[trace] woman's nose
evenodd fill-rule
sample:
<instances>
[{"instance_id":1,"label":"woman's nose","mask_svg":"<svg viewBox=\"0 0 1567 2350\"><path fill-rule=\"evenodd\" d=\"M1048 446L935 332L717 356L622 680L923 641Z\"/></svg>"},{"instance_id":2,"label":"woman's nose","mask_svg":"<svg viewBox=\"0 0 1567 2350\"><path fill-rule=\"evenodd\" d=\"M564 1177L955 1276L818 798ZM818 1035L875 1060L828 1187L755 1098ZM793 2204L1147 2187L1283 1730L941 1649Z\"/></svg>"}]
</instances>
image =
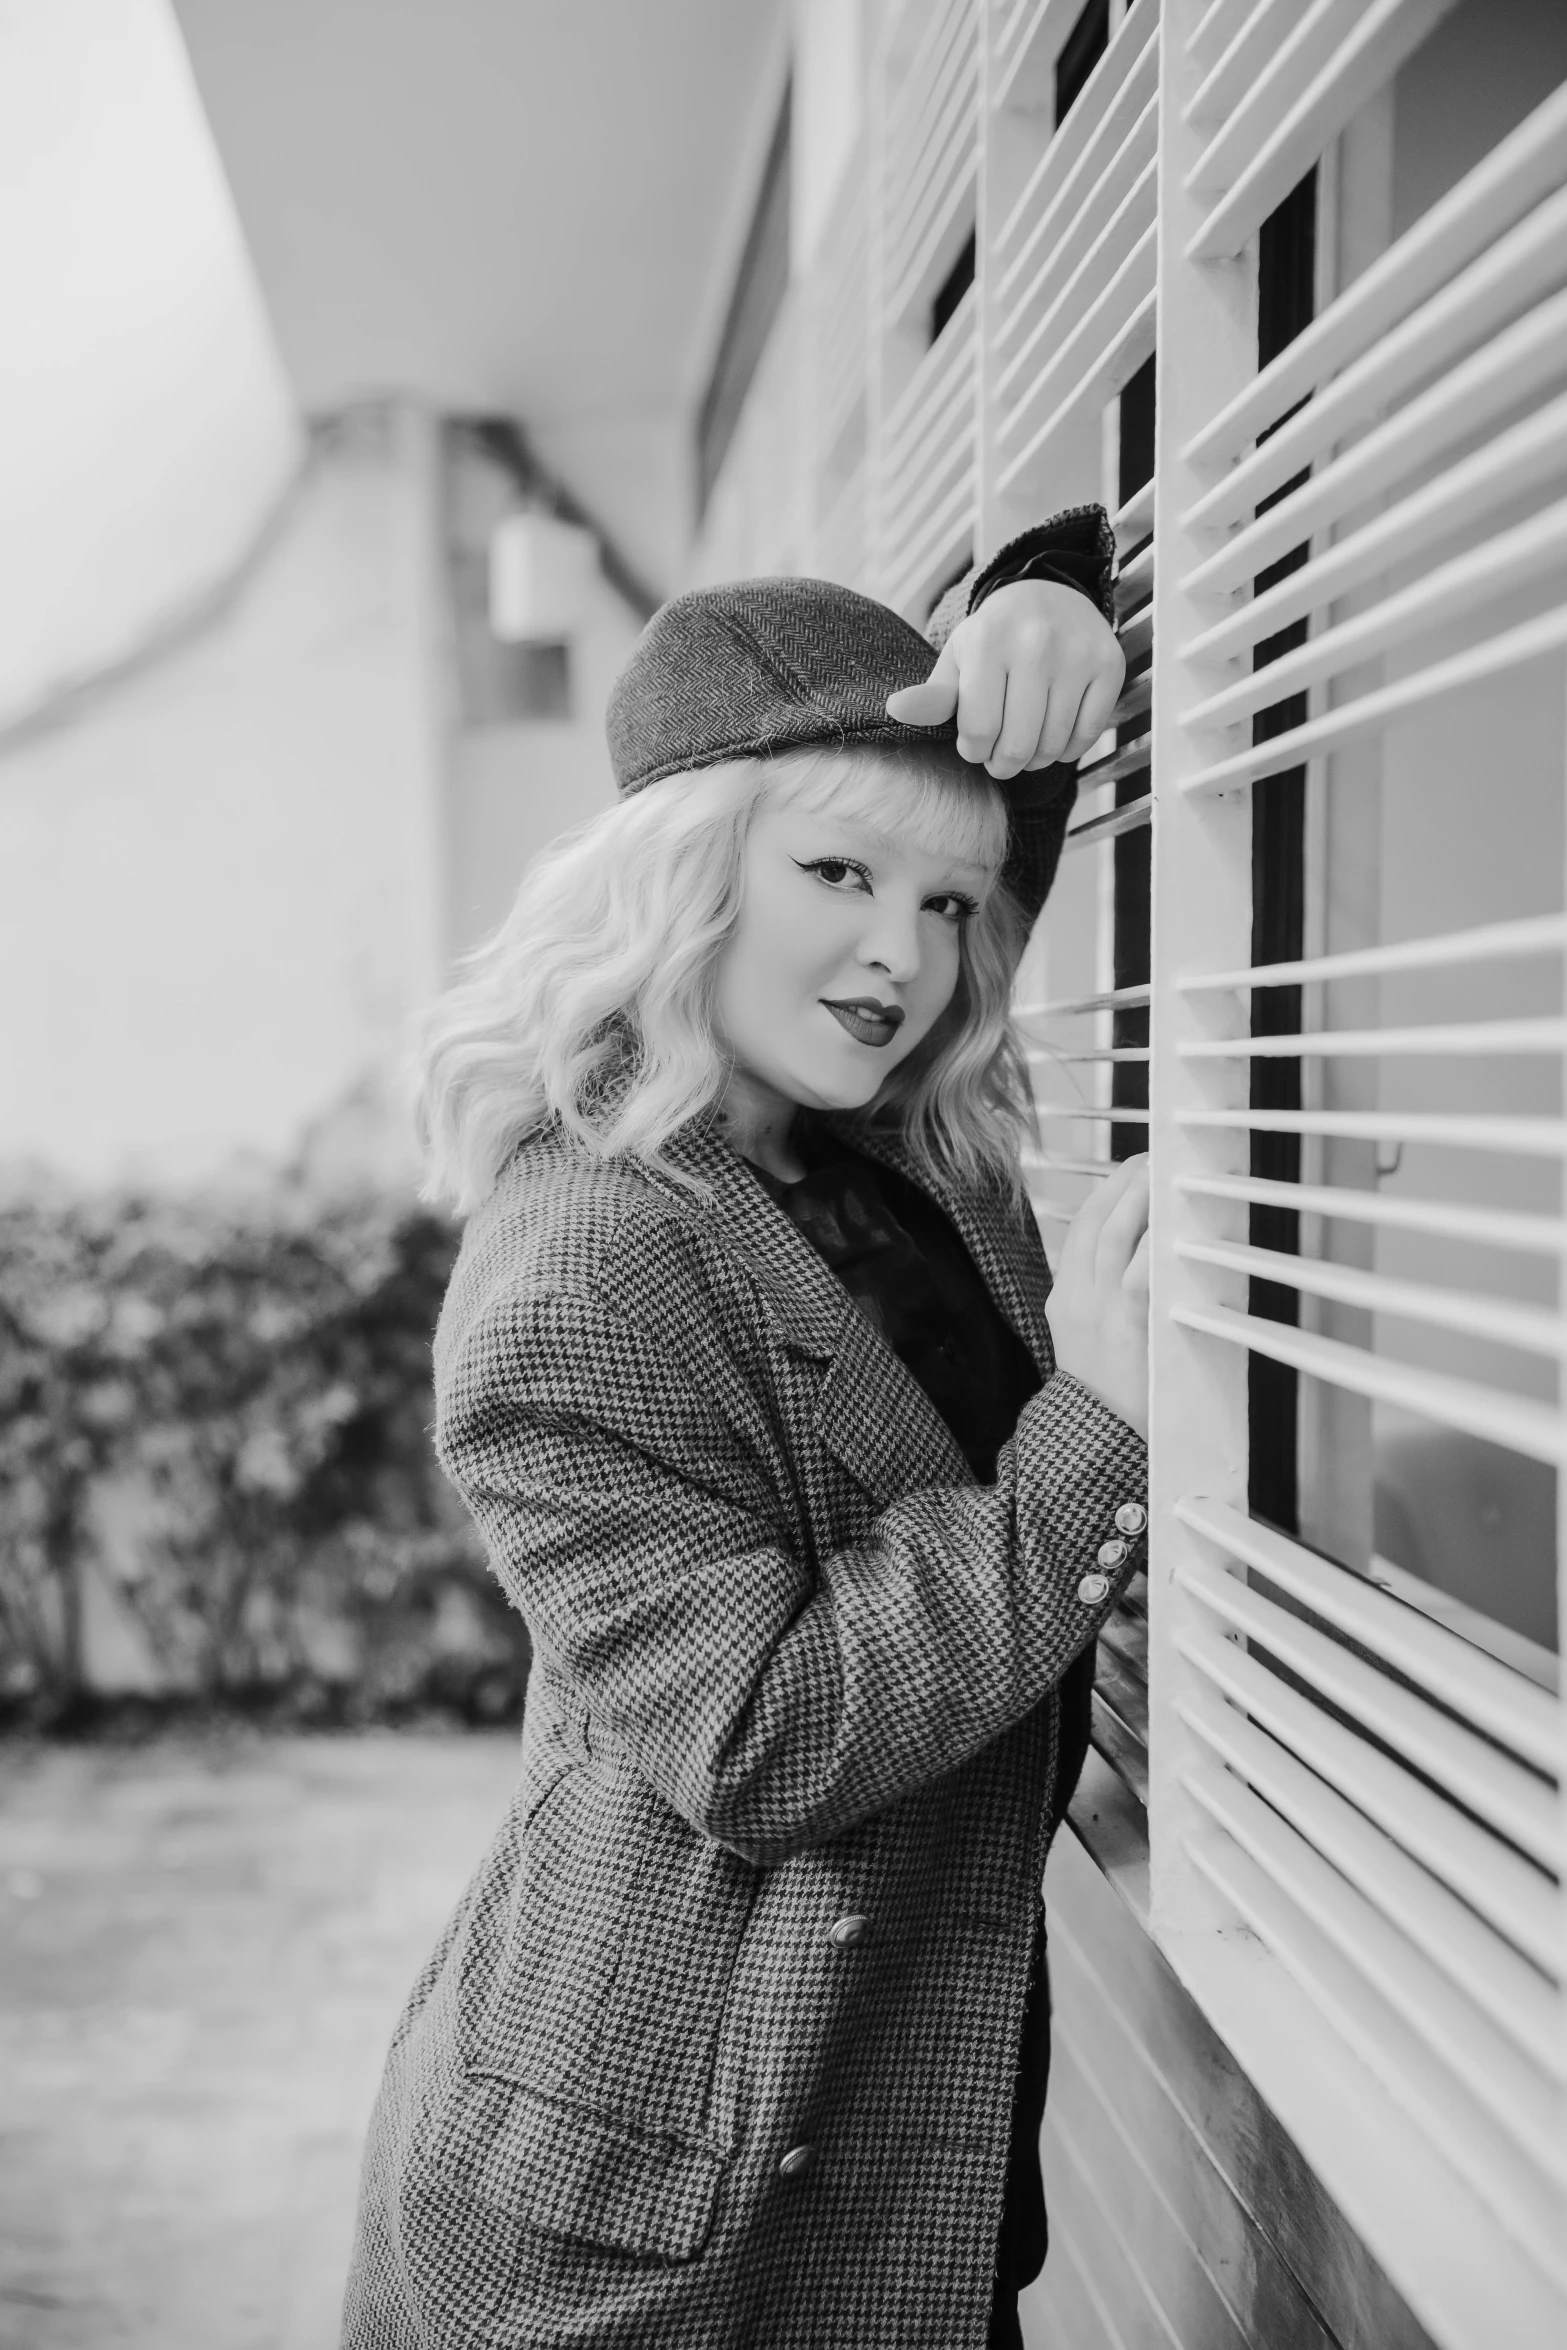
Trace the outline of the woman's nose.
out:
<instances>
[{"instance_id":1,"label":"woman's nose","mask_svg":"<svg viewBox=\"0 0 1567 2350\"><path fill-rule=\"evenodd\" d=\"M907 984L917 975L920 964L920 941L917 906L902 910L882 899L877 905L876 918L861 941L859 958L866 967L881 971L894 984Z\"/></svg>"}]
</instances>

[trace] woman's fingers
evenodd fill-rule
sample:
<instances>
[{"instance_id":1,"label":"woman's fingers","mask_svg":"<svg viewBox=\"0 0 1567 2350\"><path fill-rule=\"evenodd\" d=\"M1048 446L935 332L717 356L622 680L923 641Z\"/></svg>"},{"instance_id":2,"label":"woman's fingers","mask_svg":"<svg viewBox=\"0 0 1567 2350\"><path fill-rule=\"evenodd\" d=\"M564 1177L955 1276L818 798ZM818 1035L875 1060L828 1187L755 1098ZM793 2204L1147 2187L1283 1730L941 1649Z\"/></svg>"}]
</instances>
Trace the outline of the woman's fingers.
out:
<instances>
[{"instance_id":1,"label":"woman's fingers","mask_svg":"<svg viewBox=\"0 0 1567 2350\"><path fill-rule=\"evenodd\" d=\"M1124 1163L1102 1181L1096 1183L1068 1226L1061 1254L1061 1265L1066 1266L1069 1250L1075 1264L1079 1262L1086 1278L1092 1279L1099 1255L1102 1232L1108 1219L1115 1213L1135 1179L1140 1162L1134 1159Z\"/></svg>"},{"instance_id":2,"label":"woman's fingers","mask_svg":"<svg viewBox=\"0 0 1567 2350\"><path fill-rule=\"evenodd\" d=\"M1110 724L1119 697L1124 676L1124 664L1119 672L1095 674L1090 680L1083 695L1072 732L1059 757L1065 760L1076 760L1085 756L1094 743Z\"/></svg>"},{"instance_id":3,"label":"woman's fingers","mask_svg":"<svg viewBox=\"0 0 1567 2350\"><path fill-rule=\"evenodd\" d=\"M1127 1162L1130 1174L1099 1226L1095 1254L1096 1269L1103 1280L1114 1283L1122 1282L1147 1229L1149 1200L1148 1162L1144 1155Z\"/></svg>"},{"instance_id":4,"label":"woman's fingers","mask_svg":"<svg viewBox=\"0 0 1567 2350\"><path fill-rule=\"evenodd\" d=\"M949 644L940 654L929 677L921 684L903 688L887 697L886 711L895 722L912 726L932 726L944 724L954 716L959 702L959 679L957 659Z\"/></svg>"},{"instance_id":5,"label":"woman's fingers","mask_svg":"<svg viewBox=\"0 0 1567 2350\"><path fill-rule=\"evenodd\" d=\"M1038 741L1036 755L1043 765L1055 764L1064 758L1068 744L1077 730L1078 713L1089 683L1090 671L1082 661L1074 659L1063 664L1052 684L1047 722Z\"/></svg>"},{"instance_id":6,"label":"woman's fingers","mask_svg":"<svg viewBox=\"0 0 1567 2350\"><path fill-rule=\"evenodd\" d=\"M1043 671L1012 669L1007 676L1002 726L986 764L991 775L999 780L1008 780L1030 765L1047 725L1048 713L1053 706L1055 689Z\"/></svg>"},{"instance_id":7,"label":"woman's fingers","mask_svg":"<svg viewBox=\"0 0 1567 2350\"><path fill-rule=\"evenodd\" d=\"M990 759L1002 730L1009 682L1006 662L996 653L981 648L967 657L959 654L959 687L956 711L958 751L970 763L983 764Z\"/></svg>"},{"instance_id":8,"label":"woman's fingers","mask_svg":"<svg viewBox=\"0 0 1567 2350\"><path fill-rule=\"evenodd\" d=\"M1122 1278L1122 1293L1132 1311L1145 1321L1148 1315L1150 1282L1149 1278L1150 1236L1146 1226Z\"/></svg>"}]
</instances>

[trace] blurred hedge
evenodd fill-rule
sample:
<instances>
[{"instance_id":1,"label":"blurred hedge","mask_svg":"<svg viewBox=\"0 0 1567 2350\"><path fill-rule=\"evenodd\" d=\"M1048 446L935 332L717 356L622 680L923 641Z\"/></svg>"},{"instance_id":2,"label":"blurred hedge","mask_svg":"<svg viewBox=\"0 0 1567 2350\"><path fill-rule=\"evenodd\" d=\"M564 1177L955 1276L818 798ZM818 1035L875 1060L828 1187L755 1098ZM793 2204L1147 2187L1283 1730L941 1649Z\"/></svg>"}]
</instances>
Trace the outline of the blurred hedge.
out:
<instances>
[{"instance_id":1,"label":"blurred hedge","mask_svg":"<svg viewBox=\"0 0 1567 2350\"><path fill-rule=\"evenodd\" d=\"M526 1632L487 1572L480 1543L433 1458L430 1341L456 1244L450 1226L402 1200L319 1201L292 1190L263 1200L33 1199L0 1208L0 1715L58 1723L93 1708L92 1580L117 1591L139 1632L153 1696L351 1721L395 1718L437 1707L486 1721L518 1714L527 1670Z\"/></svg>"}]
</instances>

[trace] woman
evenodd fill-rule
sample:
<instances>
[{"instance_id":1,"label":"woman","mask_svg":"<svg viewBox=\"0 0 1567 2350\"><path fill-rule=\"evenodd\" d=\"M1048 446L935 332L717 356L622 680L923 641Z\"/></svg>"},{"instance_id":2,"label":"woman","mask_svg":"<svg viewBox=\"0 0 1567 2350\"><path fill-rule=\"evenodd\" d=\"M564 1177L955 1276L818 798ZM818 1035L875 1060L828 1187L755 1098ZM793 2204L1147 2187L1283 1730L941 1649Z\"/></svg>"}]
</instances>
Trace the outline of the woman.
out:
<instances>
[{"instance_id":1,"label":"woman","mask_svg":"<svg viewBox=\"0 0 1567 2350\"><path fill-rule=\"evenodd\" d=\"M622 801L543 862L434 1024L424 1098L438 1184L472 1214L437 1337L438 1445L535 1640L519 1792L398 2026L372 2131L344 2341L356 2350L463 2344L898 2347L1018 2342L1016 2296L1044 2252L1036 2141L1049 2037L1038 1894L1048 1839L1082 1759L1093 1638L1142 1551L1146 1370L1145 1185L1135 1164L1102 1187L1069 1231L1054 1293L1017 1176L1027 1085L1006 1012L1015 960L1055 870L1077 758L1106 724L1120 684L1104 516L1089 508L1028 534L943 609L940 659L893 613L825 582L768 580L681 597L653 620L615 691L609 729Z\"/></svg>"}]
</instances>

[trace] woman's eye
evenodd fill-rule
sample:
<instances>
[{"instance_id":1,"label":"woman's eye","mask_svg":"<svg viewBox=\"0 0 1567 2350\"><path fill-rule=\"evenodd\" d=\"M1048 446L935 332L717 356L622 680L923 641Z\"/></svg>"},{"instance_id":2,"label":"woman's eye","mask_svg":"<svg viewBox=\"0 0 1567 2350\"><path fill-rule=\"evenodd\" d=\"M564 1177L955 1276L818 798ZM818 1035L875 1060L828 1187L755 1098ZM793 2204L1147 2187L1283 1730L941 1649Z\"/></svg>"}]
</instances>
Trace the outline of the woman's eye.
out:
<instances>
[{"instance_id":1,"label":"woman's eye","mask_svg":"<svg viewBox=\"0 0 1567 2350\"><path fill-rule=\"evenodd\" d=\"M850 883L858 888L869 889L869 871L863 866L844 858L822 858L806 862L801 866L802 870L813 874L835 890Z\"/></svg>"},{"instance_id":2,"label":"woman's eye","mask_svg":"<svg viewBox=\"0 0 1567 2350\"><path fill-rule=\"evenodd\" d=\"M967 922L978 911L976 902L962 893L944 892L926 900L926 906L953 923Z\"/></svg>"}]
</instances>

